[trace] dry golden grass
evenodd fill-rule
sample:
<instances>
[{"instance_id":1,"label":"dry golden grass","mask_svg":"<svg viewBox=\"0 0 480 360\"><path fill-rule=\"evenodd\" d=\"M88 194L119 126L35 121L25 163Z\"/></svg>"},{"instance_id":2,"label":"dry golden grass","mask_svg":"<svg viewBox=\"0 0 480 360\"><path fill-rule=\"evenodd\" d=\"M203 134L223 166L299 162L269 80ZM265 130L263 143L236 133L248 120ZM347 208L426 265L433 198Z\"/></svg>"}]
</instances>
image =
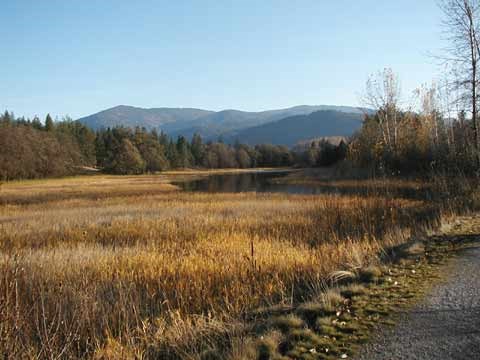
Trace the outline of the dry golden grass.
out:
<instances>
[{"instance_id":1,"label":"dry golden grass","mask_svg":"<svg viewBox=\"0 0 480 360\"><path fill-rule=\"evenodd\" d=\"M323 289L323 283L334 270L366 264L373 260L383 247L402 243L412 228L435 225L439 217L437 208L419 201L373 196L258 194L253 193L227 194L184 193L168 183L171 177L161 176L118 177L101 175L57 180L20 182L1 185L0 195L0 354L8 357L45 358L192 358L229 339L233 334L242 332L241 318L259 307L307 300Z\"/></svg>"}]
</instances>

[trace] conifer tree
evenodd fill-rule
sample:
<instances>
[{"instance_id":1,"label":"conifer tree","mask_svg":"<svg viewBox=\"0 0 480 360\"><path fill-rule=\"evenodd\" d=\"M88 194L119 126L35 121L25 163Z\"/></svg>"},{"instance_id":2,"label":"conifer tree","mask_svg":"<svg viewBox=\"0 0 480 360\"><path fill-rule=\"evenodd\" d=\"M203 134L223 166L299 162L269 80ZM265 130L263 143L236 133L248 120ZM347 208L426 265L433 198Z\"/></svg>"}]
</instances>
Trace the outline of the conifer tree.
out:
<instances>
[{"instance_id":1,"label":"conifer tree","mask_svg":"<svg viewBox=\"0 0 480 360\"><path fill-rule=\"evenodd\" d=\"M47 114L45 122L45 130L49 132L50 132L54 130L54 124L53 120L50 115L51 114Z\"/></svg>"},{"instance_id":2,"label":"conifer tree","mask_svg":"<svg viewBox=\"0 0 480 360\"><path fill-rule=\"evenodd\" d=\"M142 157L139 151L132 143L129 139L125 138L121 142L121 143L114 155L112 162L107 170L115 174L130 175L143 173L145 170L145 162Z\"/></svg>"}]
</instances>

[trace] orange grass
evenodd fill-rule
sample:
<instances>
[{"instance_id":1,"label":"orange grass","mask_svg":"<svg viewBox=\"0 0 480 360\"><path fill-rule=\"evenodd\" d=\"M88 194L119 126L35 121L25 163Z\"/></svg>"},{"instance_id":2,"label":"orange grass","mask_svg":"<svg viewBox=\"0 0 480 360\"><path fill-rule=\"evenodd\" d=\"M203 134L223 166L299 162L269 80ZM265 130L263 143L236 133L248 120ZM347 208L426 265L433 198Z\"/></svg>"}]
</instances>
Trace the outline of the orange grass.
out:
<instances>
[{"instance_id":1,"label":"orange grass","mask_svg":"<svg viewBox=\"0 0 480 360\"><path fill-rule=\"evenodd\" d=\"M95 176L62 180L36 181L3 185L0 195L0 262L0 355L31 358L81 358L85 357L116 358L169 358L188 357L201 351L208 343L196 344L202 331L221 334L251 311L261 306L290 303L307 299L314 294L331 272L350 264L364 264L372 261L383 247L404 241L411 229L434 225L440 216L434 207L419 201L371 196L257 194L253 193L231 194L183 193L168 183L168 178L160 176L120 177Z\"/></svg>"}]
</instances>

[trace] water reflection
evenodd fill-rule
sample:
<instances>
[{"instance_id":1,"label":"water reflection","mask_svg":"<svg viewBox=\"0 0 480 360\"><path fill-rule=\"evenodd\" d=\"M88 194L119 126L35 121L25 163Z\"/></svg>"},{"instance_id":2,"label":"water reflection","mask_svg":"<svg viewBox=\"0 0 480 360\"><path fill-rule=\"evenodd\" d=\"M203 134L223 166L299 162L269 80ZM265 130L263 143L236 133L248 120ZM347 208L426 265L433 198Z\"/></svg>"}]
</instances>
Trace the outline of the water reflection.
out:
<instances>
[{"instance_id":1,"label":"water reflection","mask_svg":"<svg viewBox=\"0 0 480 360\"><path fill-rule=\"evenodd\" d=\"M259 172L255 173L226 174L218 175L211 175L201 179L189 180L177 183L175 184L187 191L194 191L218 193L261 192L288 192L279 188L284 186L282 185L275 186L268 181L272 179L282 177L287 175L287 172Z\"/></svg>"},{"instance_id":2,"label":"water reflection","mask_svg":"<svg viewBox=\"0 0 480 360\"><path fill-rule=\"evenodd\" d=\"M267 192L310 195L330 193L336 194L341 193L340 189L333 187L316 186L296 184L277 184L271 181L286 176L288 172L259 172L255 173L226 174L218 175L211 175L204 178L174 183L186 191L192 191L216 193L229 193L252 192Z\"/></svg>"},{"instance_id":3,"label":"water reflection","mask_svg":"<svg viewBox=\"0 0 480 360\"><path fill-rule=\"evenodd\" d=\"M430 191L409 186L401 187L386 187L364 184L363 185L341 186L337 187L334 182L328 185L314 184L288 184L276 183L274 180L288 175L288 172L254 172L248 173L212 175L201 178L174 183L186 191L191 191L215 193L265 192L282 193L306 195L333 194L367 196L383 195L390 197L398 197L412 199L425 199L431 195Z\"/></svg>"}]
</instances>

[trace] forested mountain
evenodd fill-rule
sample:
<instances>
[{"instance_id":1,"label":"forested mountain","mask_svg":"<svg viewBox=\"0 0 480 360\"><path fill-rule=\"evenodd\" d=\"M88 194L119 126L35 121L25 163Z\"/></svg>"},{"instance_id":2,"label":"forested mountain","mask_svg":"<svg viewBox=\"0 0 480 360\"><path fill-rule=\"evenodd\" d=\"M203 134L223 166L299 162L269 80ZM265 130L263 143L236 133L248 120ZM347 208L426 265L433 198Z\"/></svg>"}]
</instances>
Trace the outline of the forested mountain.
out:
<instances>
[{"instance_id":1,"label":"forested mountain","mask_svg":"<svg viewBox=\"0 0 480 360\"><path fill-rule=\"evenodd\" d=\"M147 109L129 106L122 105L79 119L80 122L94 130L105 128L111 128L121 126L133 128L137 126L144 127L149 130L154 129L161 129L165 131L174 131L188 125L193 120L204 117L215 112L206 110L187 108L157 108Z\"/></svg>"},{"instance_id":2,"label":"forested mountain","mask_svg":"<svg viewBox=\"0 0 480 360\"><path fill-rule=\"evenodd\" d=\"M49 115L43 122L38 119L15 118L13 114L7 111L0 116L0 142L2 146L0 157L0 180L70 175L93 166L106 172L120 174L137 174L147 172L155 172L171 168L201 167L206 168L219 168L298 165L303 166L328 165L346 156L345 143L331 144L320 142L314 146L293 151L288 148L301 140L329 136L349 136L360 127L364 115L361 110L350 108L337 108L274 120L287 114L308 112L320 107L303 106L287 109L253 113L230 110L215 112L197 109L142 109L120 106L79 121L66 120L54 122ZM169 133L163 130L158 132L157 127L171 129ZM130 126L118 125L117 121ZM173 130L185 126L182 130Z\"/></svg>"},{"instance_id":3,"label":"forested mountain","mask_svg":"<svg viewBox=\"0 0 480 360\"><path fill-rule=\"evenodd\" d=\"M343 136L350 136L361 127L364 116L361 112L353 113L349 113L330 110L313 112L308 115L301 115L285 118L277 121L246 129L235 134L234 138L245 144L253 144L268 143L280 145L293 146L302 140L320 137Z\"/></svg>"},{"instance_id":4,"label":"forested mountain","mask_svg":"<svg viewBox=\"0 0 480 360\"><path fill-rule=\"evenodd\" d=\"M239 133L246 129L273 122L296 115L308 115L316 111L327 110L337 112L341 118L344 114L363 114L363 110L354 107L332 106L325 105L313 106L302 105L291 108L258 112L248 112L236 110L225 110L217 112L197 109L163 108L145 109L127 106L118 106L78 120L93 129L123 126L133 128L137 126L144 127L148 130L155 129L166 133L174 137L181 135L190 138L195 134L200 134L205 140L215 140L221 137L225 139L235 139ZM343 135L343 133L337 133L333 135ZM323 137L328 134L318 134Z\"/></svg>"},{"instance_id":5,"label":"forested mountain","mask_svg":"<svg viewBox=\"0 0 480 360\"><path fill-rule=\"evenodd\" d=\"M237 142L233 145L220 142L204 142L200 134L195 134L190 141L184 135L173 139L163 132L159 133L154 129L119 127L100 129L95 132L79 122L68 119L56 122L48 115L43 123L37 116L33 119L17 118L6 110L0 117L0 143L2 147L0 154L0 182L6 180L63 176L91 170L95 166L100 171L116 174L134 174L151 173L174 168L250 168L261 167L329 165L344 158L346 154L346 143L335 145L321 143L296 153L283 145L259 144L251 146Z\"/></svg>"}]
</instances>

